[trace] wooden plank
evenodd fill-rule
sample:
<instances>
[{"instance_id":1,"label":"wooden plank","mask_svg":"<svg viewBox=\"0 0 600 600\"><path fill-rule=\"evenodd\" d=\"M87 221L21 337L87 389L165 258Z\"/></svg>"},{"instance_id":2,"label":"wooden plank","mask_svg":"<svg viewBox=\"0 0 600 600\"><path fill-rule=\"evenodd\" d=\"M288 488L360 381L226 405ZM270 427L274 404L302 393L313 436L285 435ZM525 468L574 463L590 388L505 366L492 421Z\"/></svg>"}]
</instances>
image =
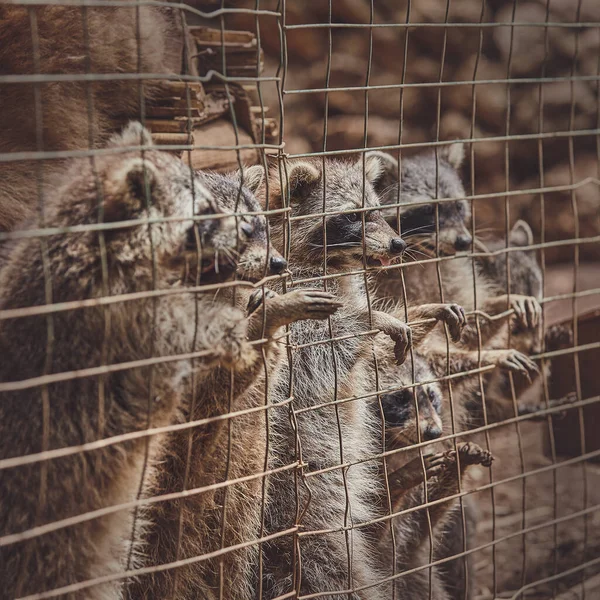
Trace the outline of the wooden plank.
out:
<instances>
[{"instance_id":1,"label":"wooden plank","mask_svg":"<svg viewBox=\"0 0 600 600\"><path fill-rule=\"evenodd\" d=\"M195 107L177 107L155 106L149 106L147 109L147 116L152 119L172 119L176 117L184 117L182 118L193 117L200 118L202 115L201 111Z\"/></svg>"},{"instance_id":2,"label":"wooden plank","mask_svg":"<svg viewBox=\"0 0 600 600\"><path fill-rule=\"evenodd\" d=\"M191 144L190 136L186 133L152 133L152 139L156 145L184 145Z\"/></svg>"},{"instance_id":3,"label":"wooden plank","mask_svg":"<svg viewBox=\"0 0 600 600\"><path fill-rule=\"evenodd\" d=\"M252 32L236 30L227 30L223 31L219 29L200 26L193 26L188 29L199 46L237 46L241 45L247 47L252 46L256 47L257 42L256 37Z\"/></svg>"},{"instance_id":4,"label":"wooden plank","mask_svg":"<svg viewBox=\"0 0 600 600\"><path fill-rule=\"evenodd\" d=\"M237 142L234 128L231 122L225 119L220 119L193 130L194 145L209 146L214 146L214 149L206 150L192 150L190 154L192 167L196 169L211 170L222 172L233 171L239 169L238 153L234 150L219 149L219 146L233 146L237 143L241 145L248 145L253 143L252 138L245 131L239 130ZM239 158L244 165L250 165L257 164L259 160L259 151L254 148L239 150Z\"/></svg>"}]
</instances>

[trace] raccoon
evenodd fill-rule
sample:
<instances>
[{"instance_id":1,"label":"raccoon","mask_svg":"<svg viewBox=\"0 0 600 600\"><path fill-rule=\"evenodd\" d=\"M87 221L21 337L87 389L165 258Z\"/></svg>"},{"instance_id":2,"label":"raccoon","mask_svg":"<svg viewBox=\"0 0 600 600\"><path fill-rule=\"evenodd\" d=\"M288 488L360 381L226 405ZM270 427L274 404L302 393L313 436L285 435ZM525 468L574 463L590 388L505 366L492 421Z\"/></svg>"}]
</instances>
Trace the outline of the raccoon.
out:
<instances>
[{"instance_id":1,"label":"raccoon","mask_svg":"<svg viewBox=\"0 0 600 600\"><path fill-rule=\"evenodd\" d=\"M266 433L265 412L257 410L172 435L166 443L166 455L151 495L157 495L196 489L232 480L254 477L225 487L194 494L186 498L152 504L147 517L151 524L147 536L148 565L158 565L185 559L193 559L229 546L246 543L260 537L263 480L257 476L263 470L266 457ZM249 312L248 329L250 339L268 338L269 343L262 346L263 359L246 372L232 374L229 368L215 368L195 390L192 403L182 411L182 420L194 421L260 407L277 381L281 363L285 355L281 345L274 342L282 327L299 319L323 319L335 312L341 304L329 293L311 290L301 290L280 296L269 290L257 290L250 295L243 288L236 290L235 302ZM220 588L225 597L233 599L254 598L257 588L258 545L234 550L216 559L195 561L183 567L155 572L134 582L129 592L130 598L197 598L218 598ZM280 274L287 266L286 260L267 241L265 216L250 214L262 211L253 193L262 182L264 169L258 166L230 175L196 173L200 180L211 193L220 211L239 214L240 228L246 237L244 249L237 259L237 276L255 283L264 277ZM222 299L234 300L229 288L218 291ZM241 186L241 179L250 187Z\"/></svg>"},{"instance_id":2,"label":"raccoon","mask_svg":"<svg viewBox=\"0 0 600 600\"><path fill-rule=\"evenodd\" d=\"M391 452L403 447L403 452L387 455L388 484L394 513L418 506L424 497L422 489L424 466L428 477L428 502L458 491L458 484L451 481L458 475L456 469L443 475L446 492L437 479L453 463L453 445L443 441L423 448L424 456L422 460L417 449L405 450L418 442L433 441L453 431L452 418L460 422L463 417L458 412L465 409L460 401L455 404L454 415L449 415L448 402L426 359L417 352L413 352L413 365L406 364L382 372L380 378L382 388L398 388L382 397L381 402L385 420L386 451ZM389 544L396 543L396 573L429 563L430 557L428 542L430 521L434 538L433 560L447 559L463 551L463 516L467 530L466 547L476 531L476 511L468 496L429 508L429 521L424 509L395 517L393 522L394 536L384 535L381 545L382 560L393 558ZM400 598L420 597L429 594L430 584L433 598L461 597L456 593L473 588L473 566L468 558L445 562L428 570L421 570L397 580L397 591ZM467 463L488 463L490 458L488 453L473 445L468 447ZM459 443L456 448L463 451L463 444Z\"/></svg>"},{"instance_id":3,"label":"raccoon","mask_svg":"<svg viewBox=\"0 0 600 600\"><path fill-rule=\"evenodd\" d=\"M0 95L3 99L0 115L0 153L83 150L104 145L109 135L140 114L140 100L151 101L162 85L158 81L119 77L101 79L105 74L159 74L172 75L181 72L183 40L178 9L143 6L61 6L57 5L19 6L4 3L0 8L0 74L4 76L71 75L73 80L50 81L39 84L21 81L0 83ZM55 156L50 160L15 160L0 162L0 231L12 230L23 219L37 216L39 197L38 186L48 184L66 163ZM76 78L88 73L98 75L99 79L90 83Z\"/></svg>"},{"instance_id":4,"label":"raccoon","mask_svg":"<svg viewBox=\"0 0 600 600\"><path fill-rule=\"evenodd\" d=\"M428 154L403 160L400 184L398 184L398 164L391 156L375 152L385 166L385 174L375 187L381 194L382 205L400 202L409 204L400 208L400 219L405 238L417 241L416 248L431 251L438 246L441 255L453 255L456 251L469 249L474 241L466 225L471 217L469 203L463 199L465 192L457 171L464 157L463 144L454 144L438 152L437 167L435 154ZM483 269L484 261L476 261L475 279L470 257L457 257L440 263L443 289L439 288L436 264L430 264L405 268L404 273L409 304L419 303L424 298L431 299L444 295L469 310L474 308L473 281L476 287L478 308L492 315L500 313L507 309L508 299L505 292L499 296L498 283ZM523 314L526 326L531 326L534 321L538 322L541 311L536 297L512 294L510 298L510 306L519 316ZM390 295L395 298L402 296L401 285L398 275L391 269L380 275L376 283L380 295ZM505 321L500 319L489 323L482 323L482 334L485 342L496 336L505 326ZM470 326L463 333L463 344L473 345L478 337L474 326ZM434 204L427 201L438 199L458 198ZM396 215L386 215L389 221L396 221ZM395 180L394 184L387 183L390 179Z\"/></svg>"},{"instance_id":5,"label":"raccoon","mask_svg":"<svg viewBox=\"0 0 600 600\"><path fill-rule=\"evenodd\" d=\"M270 469L278 469L268 478L271 491L265 519L266 533L276 535L298 525L301 533L282 534L263 545L264 560L263 596L270 599L294 591L299 594L322 593L326 599L336 597L339 592L375 583L380 575L366 531L351 526L370 520L377 513L378 481L376 462L356 462L376 453L381 430L365 396L375 389L370 362L371 340L363 334L377 328L393 339L391 352L403 363L409 346L409 327L389 314L369 310L363 276L349 273L368 265L387 264L401 255L406 245L380 215L372 185L380 170L379 158L366 160L363 181L363 163L335 161L320 162L294 160L283 163L284 177L281 183L276 168L271 172L268 200L264 190L261 198L263 205L273 209L284 207L289 196L291 227L279 216L273 217L271 229L275 246L288 249L289 266L296 288L314 286L326 264L327 273L337 273L339 277L318 281L319 287L335 294L344 304L327 323L312 321L290 326L291 363L287 363L270 398ZM374 599L387 597L386 585L346 593L349 597ZM333 406L329 402L354 396L362 399ZM311 280L305 284L296 283L300 277ZM338 466L349 463L353 465L347 470ZM290 409L285 405L291 397Z\"/></svg>"},{"instance_id":6,"label":"raccoon","mask_svg":"<svg viewBox=\"0 0 600 600\"><path fill-rule=\"evenodd\" d=\"M120 302L59 310L49 315L24 315L0 321L1 431L0 458L10 463L3 465L0 535L15 537L0 549L0 561L5 566L1 598L11 598L63 588L61 597L106 600L121 597L127 555L138 550L130 546L133 512L125 508L68 526L63 520L136 500L142 476L146 487L156 474L155 466L162 456L163 436L136 438L45 460L36 453L64 449L173 423L193 377L200 387L215 366L226 365L238 373L253 367L260 354L247 338L252 336L243 312L214 298L211 284L225 281L237 267L228 257L242 235L233 216L218 218L211 194L189 168L173 156L148 148L143 157L126 149L137 144L151 145L150 134L135 122L111 140L106 152L96 158L93 168L87 159L76 161L48 202L48 225L59 229L77 225L77 230L21 240L0 273L0 294L2 311L122 295L134 295ZM99 215L114 227L101 233L88 227L98 223ZM77 590L76 584L97 578L102 581ZM191 284L197 286L192 294L176 289ZM165 293L148 297L135 294L154 290ZM18 465L20 456L37 460ZM176 356L196 352L194 360ZM51 527L47 532L35 532L38 526ZM97 374L84 372L105 365ZM166 357L156 364L154 357ZM150 359L150 364L135 364Z\"/></svg>"},{"instance_id":7,"label":"raccoon","mask_svg":"<svg viewBox=\"0 0 600 600\"><path fill-rule=\"evenodd\" d=\"M380 158L384 167L383 173L376 184L376 191L380 194L383 214L390 224L403 234L405 238L421 242L434 249L438 243L441 254L452 254L470 249L473 239L467 225L470 215L470 204L462 198L466 195L459 174L459 170L464 160L464 147L462 143L454 143L449 146L439 148L437 155L433 152L402 159L400 164L389 154L376 151L369 153ZM438 198L453 198L457 200L432 204L429 200ZM387 208L384 206L409 202L409 206L399 206ZM436 241L436 221L438 232Z\"/></svg>"},{"instance_id":8,"label":"raccoon","mask_svg":"<svg viewBox=\"0 0 600 600\"><path fill-rule=\"evenodd\" d=\"M438 152L437 162L434 153L403 160L401 166L401 179L398 185L399 164L391 157L377 153L385 167L385 172L375 187L382 195L382 204L409 203L399 209L401 225L407 239L416 239L415 251L425 250L430 253L437 247L441 255L450 255L478 244L478 239L474 242L466 226L470 217L469 203L462 199L465 195L458 172L464 156L462 144L453 144ZM537 339L542 310L535 296L514 293L508 295L499 286L501 263L477 259L474 266L469 256L457 256L451 260L412 266L408 263L403 269L407 298L410 305L437 298L450 298L468 311L475 310L474 286L476 291L477 309L493 316L512 308L517 316L513 320L524 330L523 341ZM478 348L480 336L485 351L494 350L484 357L483 364L490 364L493 358L498 366L513 370L522 386L528 385L532 374L536 372L536 366L521 353L530 351L532 345L522 344L507 350L510 321L502 318L479 320L479 330L472 315L462 333L460 343L453 345L451 354L458 354L453 364L467 369L467 363L477 367L479 358ZM389 269L374 280L374 289L380 297L398 298L403 296L402 282L398 271ZM438 335L428 339L424 348L438 376L446 373L446 341L444 336ZM463 379L460 397L466 401L479 395L478 378ZM437 198L457 198L434 205L426 202ZM531 276L531 290L535 291L537 275L534 269ZM516 279L527 280L523 270L515 269ZM387 213L388 221L395 222L398 216L397 208L394 214ZM515 228L515 236L522 235L522 226ZM440 289L438 278L438 267L442 282ZM528 256L527 266L532 262Z\"/></svg>"}]
</instances>

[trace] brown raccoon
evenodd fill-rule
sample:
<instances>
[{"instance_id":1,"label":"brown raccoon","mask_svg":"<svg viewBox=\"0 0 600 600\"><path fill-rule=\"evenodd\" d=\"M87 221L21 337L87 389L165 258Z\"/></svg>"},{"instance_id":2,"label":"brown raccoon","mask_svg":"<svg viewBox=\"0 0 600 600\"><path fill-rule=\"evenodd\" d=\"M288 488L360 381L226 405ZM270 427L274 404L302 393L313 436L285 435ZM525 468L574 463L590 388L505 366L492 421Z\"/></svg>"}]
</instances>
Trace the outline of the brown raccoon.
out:
<instances>
[{"instance_id":1,"label":"brown raccoon","mask_svg":"<svg viewBox=\"0 0 600 600\"><path fill-rule=\"evenodd\" d=\"M446 557L446 549L441 542L446 527L451 524L459 507L457 500L435 504L429 507L403 514L402 511L457 494L468 470L471 465L491 466L492 454L472 442L459 442L456 449L439 453L415 459L391 475L393 482L407 489L411 485L417 485L403 494L397 507L399 514L393 521L396 553L396 573L400 575L395 582L398 598L427 598L431 587L433 599L442 600L454 597L439 567L425 568L405 576L401 575L403 571L425 566L431 562L431 551L435 560ZM390 540L384 538L380 544L381 552L390 555ZM427 481L427 494L425 495L422 473L424 463ZM433 548L430 548L429 523L433 531Z\"/></svg>"},{"instance_id":2,"label":"brown raccoon","mask_svg":"<svg viewBox=\"0 0 600 600\"><path fill-rule=\"evenodd\" d=\"M5 76L64 76L142 74L172 75L181 72L182 48L178 10L143 6L79 7L54 5L20 6L0 5L0 75ZM140 118L140 98L151 100L160 83L145 80L140 88L140 80L109 77L91 82L62 80L37 83L26 81L0 83L0 96L3 100L0 115L0 153L81 150L102 145L110 134L132 118ZM31 213L37 216L40 202L38 186L44 186L66 162L53 158L45 161L21 160L0 163L0 231L13 229L16 224Z\"/></svg>"},{"instance_id":3,"label":"brown raccoon","mask_svg":"<svg viewBox=\"0 0 600 600\"><path fill-rule=\"evenodd\" d=\"M166 445L166 455L151 494L158 495L195 489L245 477L256 476L249 480L192 495L187 498L152 504L147 516L150 522L147 538L148 566L191 559L231 546L251 542L261 536L263 479L258 476L264 469L266 457L266 427L264 411L256 411L170 435ZM337 310L339 304L330 294L318 291L301 290L280 296L268 290L264 300L260 288L249 298L244 289L237 289L235 304L251 303L248 329L250 339L269 338L269 343L262 348L264 361L257 361L250 370L233 374L226 368L214 369L195 390L192 403L184 406L182 419L193 421L260 407L277 381L280 364L284 357L282 346L274 341L283 326L302 318L323 319ZM156 572L133 583L129 591L130 598L218 598L221 588L224 598L254 598L257 588L258 545L229 552L215 559L195 561L183 567ZM287 265L282 256L267 243L265 216L247 215L262 210L250 190L240 186L240 174L228 176L198 173L199 178L215 198L219 211L239 213L246 244L238 259L238 275L255 282L266 275L279 274ZM264 173L263 167L253 167L244 172L244 181L254 189L261 184ZM230 288L219 290L221 300L235 301Z\"/></svg>"},{"instance_id":4,"label":"brown raccoon","mask_svg":"<svg viewBox=\"0 0 600 600\"><path fill-rule=\"evenodd\" d=\"M379 375L381 388L395 390L384 395L381 400L385 421L386 448L388 452L425 441L432 441L453 431L452 419L459 422L463 418L457 411L465 410L461 402L456 402L453 416L448 409L448 400L443 398L442 390L427 362L418 352L413 352L414 367L409 361L400 367L384 367ZM424 465L430 478L452 465L452 444L446 441L423 448L424 458L422 462L417 449L407 450L387 456L388 483L394 512L418 506L423 502L422 482ZM396 517L393 522L394 538L385 530L381 545L382 560L393 560L394 555L390 548L392 543L396 544L396 573L430 562L429 543L429 523L424 509ZM472 589L473 566L467 558L444 563L429 570L422 570L400 578L397 583L399 598L427 597L431 583L433 598L456 597L457 590ZM463 551L463 532L462 519L464 513L467 530L467 545L476 528L474 509L466 496L462 501L462 510L458 499L430 508L430 517L434 537L433 560L447 559ZM458 492L456 465L453 470L428 482L428 502ZM486 462L490 459L488 453L470 444L467 463ZM463 450L463 444L458 444L459 453ZM466 466L461 465L462 475Z\"/></svg>"},{"instance_id":5,"label":"brown raccoon","mask_svg":"<svg viewBox=\"0 0 600 600\"><path fill-rule=\"evenodd\" d=\"M272 598L295 591L299 594L324 593L324 598L337 598L337 592L375 583L381 575L364 528L328 533L316 533L367 521L377 514L378 479L376 462L356 462L377 453L381 437L376 417L365 399L312 410L316 405L354 396L365 396L375 389L370 357L371 340L363 334L377 327L396 340L391 350L401 363L407 354L409 330L403 322L373 310L371 320L362 276L348 275L327 280L326 288L345 302L328 323L313 321L291 326L291 364L286 363L276 388L271 392L270 431L270 468L285 469L269 476L270 494L266 517L266 534L276 534L298 525L303 535L287 534L264 544L264 598ZM274 217L271 228L275 246L289 250L290 270L295 281L303 276L310 279L322 276L325 261L328 274L358 270L366 264L385 264L402 254L404 243L378 213L371 183L380 169L379 159L367 159L364 182L362 162L326 161L324 172L320 161L290 161L283 164L283 186L275 169L269 181L269 208L281 208L289 197L291 228L287 228L283 218ZM385 585L346 594L353 598L388 598ZM276 406L291 397L294 416L290 423L289 406ZM323 279L300 286L325 286ZM343 463L353 464L347 471L335 467ZM329 213L345 211L322 218L323 209ZM301 469L288 468L301 460Z\"/></svg>"},{"instance_id":6,"label":"brown raccoon","mask_svg":"<svg viewBox=\"0 0 600 600\"><path fill-rule=\"evenodd\" d=\"M227 365L239 372L253 368L260 355L247 339L254 336L242 312L221 301L208 288L207 293L179 293L131 299L118 303L1 320L0 343L2 350L0 419L3 425L0 456L4 460L78 445L172 423L193 378L200 387L211 372L209 366ZM110 151L97 158L93 169L87 160L75 161L48 204L49 227L83 226L77 231L23 240L13 251L0 276L0 296L4 310L158 290L168 291L184 285L222 281L234 273L236 263L220 258L236 249L241 233L233 217L192 220L216 212L210 193L184 163L170 155L150 149L141 156L125 149L139 143L151 145L150 134L135 122L109 143ZM133 520L132 510L122 510L21 540L17 536L33 528L135 500L143 476L146 450L149 460L144 485L152 480L155 462L161 458L162 436L140 438L38 462L4 468L1 481L0 535L17 537L0 551L4 572L1 598L12 598L72 585L99 577L109 578L101 584L62 594L64 598L112 599L120 597ZM163 362L68 379L59 376L80 370L199 351L198 358ZM102 235L84 226L98 223L99 210L115 227ZM21 386L19 382L46 375L52 380L44 386ZM118 221L170 217L167 221L120 226Z\"/></svg>"}]
</instances>

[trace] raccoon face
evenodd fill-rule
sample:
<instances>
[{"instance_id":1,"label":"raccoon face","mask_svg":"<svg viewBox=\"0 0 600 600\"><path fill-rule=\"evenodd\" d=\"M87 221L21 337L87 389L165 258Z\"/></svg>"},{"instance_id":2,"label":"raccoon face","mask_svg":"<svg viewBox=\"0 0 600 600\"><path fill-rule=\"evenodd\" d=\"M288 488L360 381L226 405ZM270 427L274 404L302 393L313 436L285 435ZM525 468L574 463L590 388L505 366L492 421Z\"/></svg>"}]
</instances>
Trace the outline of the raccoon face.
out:
<instances>
[{"instance_id":1,"label":"raccoon face","mask_svg":"<svg viewBox=\"0 0 600 600\"><path fill-rule=\"evenodd\" d=\"M292 161L287 168L287 183L292 211L292 219L290 236L291 256L298 256L316 266L322 265L325 255L329 264L338 268L358 267L362 265L363 253L370 264L384 265L401 256L406 246L405 242L386 222L379 210L378 200L372 186L380 172L380 162L378 158L365 159L363 178L363 160L353 163L329 160L325 164L325 174L319 162ZM323 216L322 212L335 213Z\"/></svg>"},{"instance_id":2,"label":"raccoon face","mask_svg":"<svg viewBox=\"0 0 600 600\"><path fill-rule=\"evenodd\" d=\"M465 201L439 203L437 206L433 203L420 204L403 209L400 218L400 228L405 238L427 243L431 246L435 246L436 230L436 223L438 223L440 244L440 250L445 254L452 254L458 251L464 251L470 249L472 242L472 237L465 224L470 214L469 204ZM415 202L427 202L422 198L415 198Z\"/></svg>"},{"instance_id":3,"label":"raccoon face","mask_svg":"<svg viewBox=\"0 0 600 600\"><path fill-rule=\"evenodd\" d=\"M421 442L437 439L443 434L441 417L442 403L441 391L437 383L431 383L402 389L382 397L382 401L388 444L393 447L401 447L419 442L419 433ZM415 393L417 398L418 414L415 410Z\"/></svg>"},{"instance_id":4,"label":"raccoon face","mask_svg":"<svg viewBox=\"0 0 600 600\"><path fill-rule=\"evenodd\" d=\"M182 279L197 283L225 280L233 273L229 265L234 256L239 232L234 216L220 217L213 195L200 178L184 163L171 155L153 149L151 135L138 123L130 123L121 134L112 138L107 147L119 149L144 145L144 153L126 151L98 160L97 168L102 185L103 219L107 222L133 221L131 227L123 228L117 227L107 232L107 242L111 251L111 259L124 264L143 264L156 261L161 275L172 283ZM151 223L135 224L138 220L149 220ZM197 220L193 217L211 217Z\"/></svg>"},{"instance_id":5,"label":"raccoon face","mask_svg":"<svg viewBox=\"0 0 600 600\"><path fill-rule=\"evenodd\" d=\"M264 215L251 214L261 212L262 209L254 194L263 184L265 173L263 166L255 166L227 175L201 173L200 175L204 183L214 196L219 210L225 213L231 213L237 216L241 239L238 240L236 274L241 279L256 282L267 276L282 274L287 268L287 262L270 243L267 228L267 221Z\"/></svg>"},{"instance_id":6,"label":"raccoon face","mask_svg":"<svg viewBox=\"0 0 600 600\"><path fill-rule=\"evenodd\" d=\"M468 250L472 243L472 237L468 228L470 217L470 206L466 200L459 199L466 195L458 171L464 157L463 144L453 144L447 148L441 148L438 152L438 158L432 153L404 159L400 165L393 157L382 153L377 153L383 164L383 173L375 188L381 196L382 204L404 204L400 207L385 209L385 217L392 225L400 230L403 237L419 244L435 248L436 244L436 229L438 229L440 251L445 254ZM438 203L432 201L447 198L457 198L458 200Z\"/></svg>"}]
</instances>

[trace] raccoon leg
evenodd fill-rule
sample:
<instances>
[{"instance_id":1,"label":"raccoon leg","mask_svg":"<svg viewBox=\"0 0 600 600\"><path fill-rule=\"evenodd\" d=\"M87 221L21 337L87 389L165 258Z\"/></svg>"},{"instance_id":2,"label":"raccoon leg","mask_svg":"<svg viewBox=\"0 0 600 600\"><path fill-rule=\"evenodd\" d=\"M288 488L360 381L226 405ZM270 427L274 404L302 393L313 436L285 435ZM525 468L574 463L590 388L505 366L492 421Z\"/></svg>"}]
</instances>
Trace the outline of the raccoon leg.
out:
<instances>
[{"instance_id":1,"label":"raccoon leg","mask_svg":"<svg viewBox=\"0 0 600 600\"><path fill-rule=\"evenodd\" d=\"M394 511L398 510L401 500L408 491L424 482L423 475L423 465L425 468L425 476L426 480L439 475L447 467L446 452L431 454L422 457L417 457L398 469L388 474L388 482Z\"/></svg>"},{"instance_id":2,"label":"raccoon leg","mask_svg":"<svg viewBox=\"0 0 600 600\"><path fill-rule=\"evenodd\" d=\"M485 467L490 467L493 460L492 454L473 442L457 443L457 451L453 450L445 452L446 464L438 477L428 484L427 501L435 501L458 493L460 483L467 469L473 465L481 465ZM448 503L440 503L429 507L430 516L432 525L440 523L447 514L450 507Z\"/></svg>"},{"instance_id":3,"label":"raccoon leg","mask_svg":"<svg viewBox=\"0 0 600 600\"><path fill-rule=\"evenodd\" d=\"M403 531L410 531L410 536L402 535L396 535L401 544L396 548L401 556L417 552L429 540L430 524L432 529L438 528L444 524L457 501L453 500L437 503L424 508L425 498L430 502L436 502L459 492L459 484L470 465L479 464L489 467L493 459L491 454L472 442L458 444L458 451L451 450L443 453L441 461L443 465L438 471L437 475L427 482L427 493L426 498L422 484L413 492L408 491L401 505L406 508L424 507L420 510L414 510L408 513L398 515L395 525L399 534ZM436 457L436 464L441 459Z\"/></svg>"},{"instance_id":4,"label":"raccoon leg","mask_svg":"<svg viewBox=\"0 0 600 600\"><path fill-rule=\"evenodd\" d=\"M439 544L435 550L434 559L437 560L457 557L438 566L439 576L451 600L470 600L474 599L475 573L474 554L459 556L466 549L473 547L477 530L477 523L478 519L477 508L470 496L464 496L462 500L462 510L458 503L450 512L443 528L439 536Z\"/></svg>"},{"instance_id":5,"label":"raccoon leg","mask_svg":"<svg viewBox=\"0 0 600 600\"><path fill-rule=\"evenodd\" d=\"M284 295L278 295L268 290L263 299L261 289L253 293L249 301L248 334L249 340L257 340L263 338L272 338L280 328L299 320L308 319L323 320L334 314L344 304L333 295L320 290L302 289L296 290Z\"/></svg>"},{"instance_id":6,"label":"raccoon leg","mask_svg":"<svg viewBox=\"0 0 600 600\"><path fill-rule=\"evenodd\" d=\"M568 405L576 401L577 399L576 393L572 392L561 398L552 400L549 400L548 405L544 402L529 404L518 403L518 416L533 415L530 420L536 421L539 420L544 420L548 417L546 414L535 416L535 414L547 408L564 407L564 410L557 413L553 413L553 416L563 416L568 408Z\"/></svg>"},{"instance_id":7,"label":"raccoon leg","mask_svg":"<svg viewBox=\"0 0 600 600\"><path fill-rule=\"evenodd\" d=\"M538 367L529 357L517 350L512 349L484 350L480 352L474 350L470 351L458 350L453 349L449 356L444 352L432 350L428 352L429 361L434 371L439 374L441 367L445 373L447 359L449 360L450 374L457 374L487 366L497 366L503 369L520 373L529 378L531 372L539 373Z\"/></svg>"},{"instance_id":8,"label":"raccoon leg","mask_svg":"<svg viewBox=\"0 0 600 600\"><path fill-rule=\"evenodd\" d=\"M439 303L437 304L425 304L418 306L409 308L407 312L409 322L412 323L416 321L425 320L425 323L418 323L411 325L413 333L413 346L417 347L436 325L439 320L447 324L452 341L457 342L461 339L462 331L467 324L467 320L463 308L457 304L449 303Z\"/></svg>"},{"instance_id":9,"label":"raccoon leg","mask_svg":"<svg viewBox=\"0 0 600 600\"><path fill-rule=\"evenodd\" d=\"M407 358L412 342L412 330L408 325L394 316L380 311L372 311L372 326L387 335L395 342L394 355L399 365L403 364Z\"/></svg>"}]
</instances>

